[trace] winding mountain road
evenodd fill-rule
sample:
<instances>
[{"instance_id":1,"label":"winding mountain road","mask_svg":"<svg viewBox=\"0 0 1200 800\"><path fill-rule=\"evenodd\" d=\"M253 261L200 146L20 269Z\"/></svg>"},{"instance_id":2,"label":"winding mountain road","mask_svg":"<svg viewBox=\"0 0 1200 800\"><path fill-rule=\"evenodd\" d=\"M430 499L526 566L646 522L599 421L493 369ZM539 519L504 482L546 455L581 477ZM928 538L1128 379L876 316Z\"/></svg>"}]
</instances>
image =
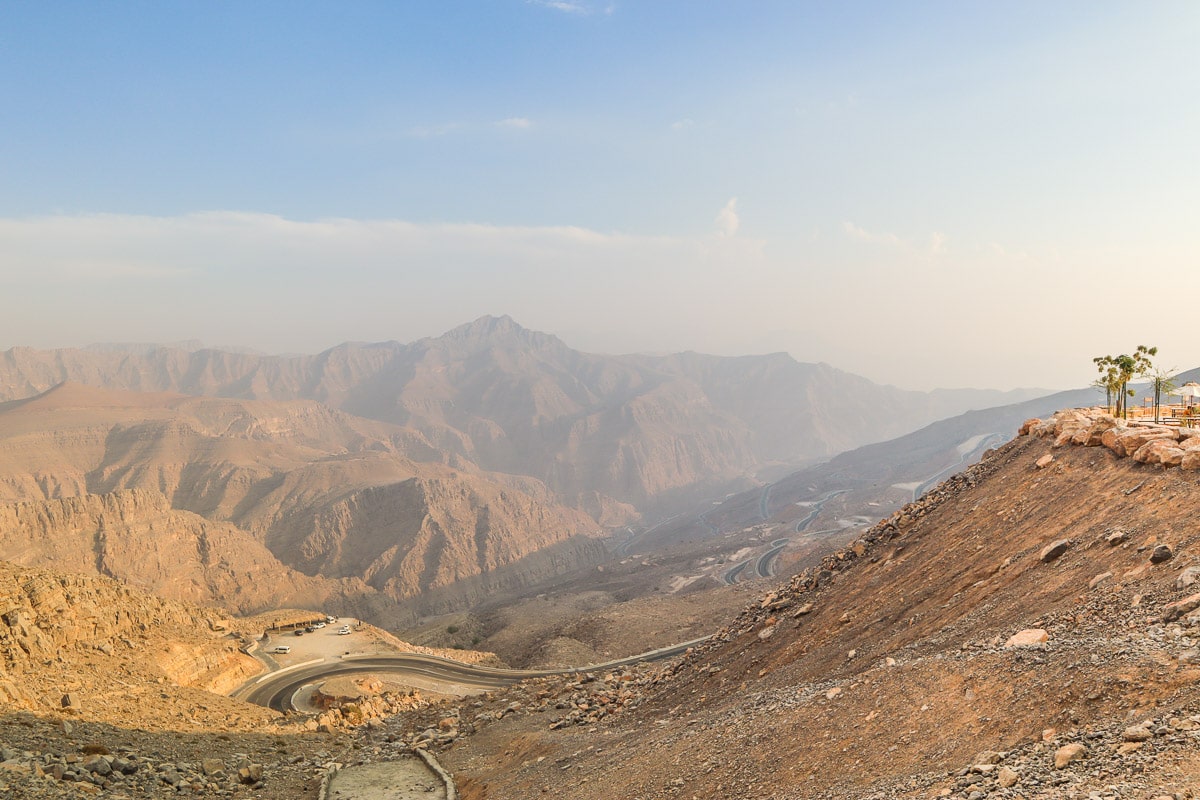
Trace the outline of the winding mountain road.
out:
<instances>
[{"instance_id":1,"label":"winding mountain road","mask_svg":"<svg viewBox=\"0 0 1200 800\"><path fill-rule=\"evenodd\" d=\"M992 444L1006 441L1008 437L999 433L991 433L976 436L962 443L956 448L960 457L958 461L940 470L917 484L912 490L912 501L919 499L923 494L950 474L958 472L967 462Z\"/></svg>"},{"instance_id":2,"label":"winding mountain road","mask_svg":"<svg viewBox=\"0 0 1200 800\"><path fill-rule=\"evenodd\" d=\"M768 508L769 496L774 484L769 484L764 487L760 496L760 506L759 513L762 520L765 521L768 519Z\"/></svg>"},{"instance_id":3,"label":"winding mountain road","mask_svg":"<svg viewBox=\"0 0 1200 800\"><path fill-rule=\"evenodd\" d=\"M814 503L809 514L800 520L794 529L798 533L803 532L816 518L821 512L826 502L835 497L846 493L848 490L843 489L830 492Z\"/></svg>"},{"instance_id":4,"label":"winding mountain road","mask_svg":"<svg viewBox=\"0 0 1200 800\"><path fill-rule=\"evenodd\" d=\"M702 638L599 664L560 670L511 670L468 664L436 656L414 653L380 654L363 654L321 659L272 672L248 682L233 693L233 697L281 711L293 711L292 698L302 687L338 676L365 673L419 676L471 688L487 690L509 686L527 678L570 674L621 667L645 661L657 661L677 655L710 638Z\"/></svg>"},{"instance_id":5,"label":"winding mountain road","mask_svg":"<svg viewBox=\"0 0 1200 800\"><path fill-rule=\"evenodd\" d=\"M755 563L755 569L758 575L765 578L773 577L770 566L775 557L790 543L790 539L785 537L776 540L772 543L772 547L758 558Z\"/></svg>"}]
</instances>

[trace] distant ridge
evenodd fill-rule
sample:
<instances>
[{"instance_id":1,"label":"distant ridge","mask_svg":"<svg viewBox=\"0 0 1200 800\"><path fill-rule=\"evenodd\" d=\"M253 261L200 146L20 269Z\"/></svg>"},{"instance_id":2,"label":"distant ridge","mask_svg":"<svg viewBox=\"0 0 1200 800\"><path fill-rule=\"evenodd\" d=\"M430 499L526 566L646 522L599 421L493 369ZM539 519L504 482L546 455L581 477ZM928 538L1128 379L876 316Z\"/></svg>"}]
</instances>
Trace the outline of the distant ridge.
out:
<instances>
[{"instance_id":1,"label":"distant ridge","mask_svg":"<svg viewBox=\"0 0 1200 800\"><path fill-rule=\"evenodd\" d=\"M619 525L643 515L668 513L700 500L757 485L764 470L775 474L861 445L897 437L940 418L1012 400L1012 393L964 390L921 393L881 386L824 364L804 364L781 352L762 356L718 357L692 352L661 356L606 356L575 351L554 335L525 329L509 316L485 316L438 335L413 342L345 343L313 356L262 356L211 349L190 351L165 347L130 351L13 349L0 354L0 398L19 400L66 381L115 389L275 401L314 400L347 413L409 428L448 462L483 470L531 477L549 486L565 504L583 509L603 524Z\"/></svg>"}]
</instances>

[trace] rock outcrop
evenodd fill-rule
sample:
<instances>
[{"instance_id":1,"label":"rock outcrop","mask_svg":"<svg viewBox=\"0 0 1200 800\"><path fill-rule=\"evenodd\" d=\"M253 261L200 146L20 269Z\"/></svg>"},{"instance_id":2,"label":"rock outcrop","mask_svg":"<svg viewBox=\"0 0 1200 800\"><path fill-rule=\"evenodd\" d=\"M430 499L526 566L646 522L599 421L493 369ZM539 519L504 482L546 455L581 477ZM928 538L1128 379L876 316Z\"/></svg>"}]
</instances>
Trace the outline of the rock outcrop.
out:
<instances>
[{"instance_id":1,"label":"rock outcrop","mask_svg":"<svg viewBox=\"0 0 1200 800\"><path fill-rule=\"evenodd\" d=\"M1182 427L1178 424L1158 423L1141 420L1130 421L1113 417L1105 411L1097 409L1067 409L1059 412L1047 419L1029 419L1020 428L1020 435L1029 434L1044 438L1053 438L1055 447L1070 445L1090 447L1103 446L1119 458L1128 457L1141 463L1166 467L1180 467L1188 471L1200 469L1200 428Z\"/></svg>"},{"instance_id":2,"label":"rock outcrop","mask_svg":"<svg viewBox=\"0 0 1200 800\"><path fill-rule=\"evenodd\" d=\"M227 612L159 598L113 579L26 568L0 560L0 713L17 709L61 713L91 719L163 721L175 714L197 713L177 692L228 690L263 670L262 664L242 651L241 641L227 630ZM148 691L167 692L155 700L156 705L179 707L138 710ZM208 705L219 714L229 713L215 697ZM250 718L263 716L256 710L247 712Z\"/></svg>"}]
</instances>

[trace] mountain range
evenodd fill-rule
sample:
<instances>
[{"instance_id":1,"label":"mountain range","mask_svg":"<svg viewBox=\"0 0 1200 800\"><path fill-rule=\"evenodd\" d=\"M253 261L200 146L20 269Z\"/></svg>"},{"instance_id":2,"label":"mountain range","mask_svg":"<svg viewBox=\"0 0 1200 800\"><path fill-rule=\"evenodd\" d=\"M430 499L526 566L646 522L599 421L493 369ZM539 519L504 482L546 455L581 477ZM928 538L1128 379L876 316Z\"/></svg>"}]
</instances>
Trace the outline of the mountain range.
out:
<instances>
[{"instance_id":1,"label":"mountain range","mask_svg":"<svg viewBox=\"0 0 1200 800\"><path fill-rule=\"evenodd\" d=\"M688 353L665 356L608 356L576 352L554 336L524 329L507 317L486 317L437 337L412 343L344 344L314 356L265 356L242 352L139 346L50 351L15 348L0 355L0 515L11 521L0 534L0 556L28 565L53 564L115 576L180 600L221 603L245 613L308 597L308 604L331 603L384 623L440 612L535 586L606 559L605 528L675 512L864 443L890 438L950 413L1030 394L971 391L920 393L884 387L822 364L802 364L784 354L728 358Z\"/></svg>"}]
</instances>

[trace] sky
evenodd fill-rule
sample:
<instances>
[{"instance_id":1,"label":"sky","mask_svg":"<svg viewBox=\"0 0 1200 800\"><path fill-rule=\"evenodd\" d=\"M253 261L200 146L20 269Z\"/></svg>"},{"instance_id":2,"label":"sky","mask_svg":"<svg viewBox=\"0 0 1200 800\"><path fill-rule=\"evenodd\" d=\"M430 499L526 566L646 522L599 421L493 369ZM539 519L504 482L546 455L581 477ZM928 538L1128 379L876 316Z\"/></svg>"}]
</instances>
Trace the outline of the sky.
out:
<instances>
[{"instance_id":1,"label":"sky","mask_svg":"<svg viewBox=\"0 0 1200 800\"><path fill-rule=\"evenodd\" d=\"M556 335L577 349L605 353L698 351L726 355L783 351L904 388L1079 388L1097 377L1092 357L1154 344L1162 368L1200 367L1200 324L1186 298L1200 296L1200 5L1193 2L805 2L801 0L407 0L403 2L13 2L0 17L0 348L194 340L273 353L318 352L344 341L412 341L492 313Z\"/></svg>"}]
</instances>

